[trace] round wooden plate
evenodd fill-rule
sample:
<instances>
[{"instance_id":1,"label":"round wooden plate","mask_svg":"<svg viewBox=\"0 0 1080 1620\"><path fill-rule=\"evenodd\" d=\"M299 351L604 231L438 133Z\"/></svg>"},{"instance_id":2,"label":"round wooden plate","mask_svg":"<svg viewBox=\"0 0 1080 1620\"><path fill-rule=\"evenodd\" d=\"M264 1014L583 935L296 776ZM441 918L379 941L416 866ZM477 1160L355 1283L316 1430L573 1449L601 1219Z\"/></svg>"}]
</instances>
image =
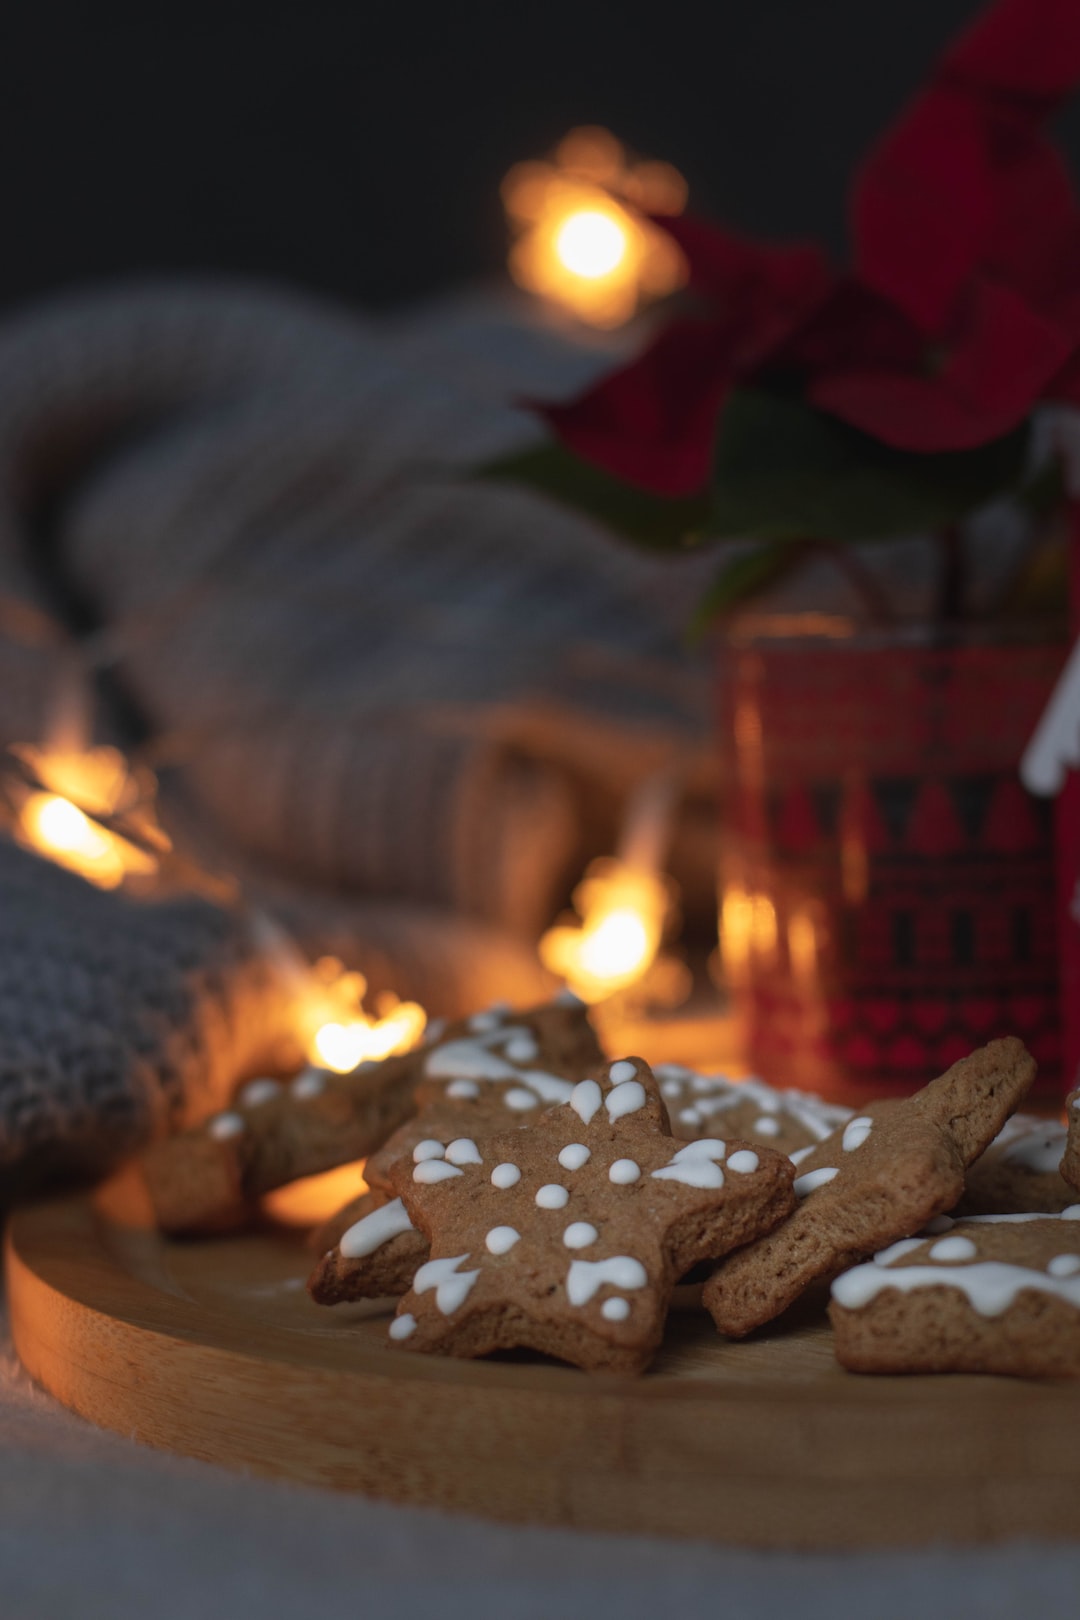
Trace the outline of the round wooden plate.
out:
<instances>
[{"instance_id":1,"label":"round wooden plate","mask_svg":"<svg viewBox=\"0 0 1080 1620\"><path fill-rule=\"evenodd\" d=\"M74 1198L23 1209L10 1222L6 1260L14 1344L27 1370L61 1401L94 1422L181 1453L272 1475L516 1521L699 1537L746 1545L820 1547L991 1540L1012 1536L1074 1538L1080 1469L1080 1385L969 1377L868 1378L845 1374L834 1362L828 1328L819 1320L790 1325L744 1343L724 1342L701 1312L674 1312L665 1348L653 1372L638 1380L588 1375L533 1358L462 1362L409 1354L386 1343L387 1306L316 1308L302 1287L310 1259L299 1236L274 1229L202 1244L165 1242L148 1227L131 1182L118 1181L94 1198Z\"/></svg>"}]
</instances>

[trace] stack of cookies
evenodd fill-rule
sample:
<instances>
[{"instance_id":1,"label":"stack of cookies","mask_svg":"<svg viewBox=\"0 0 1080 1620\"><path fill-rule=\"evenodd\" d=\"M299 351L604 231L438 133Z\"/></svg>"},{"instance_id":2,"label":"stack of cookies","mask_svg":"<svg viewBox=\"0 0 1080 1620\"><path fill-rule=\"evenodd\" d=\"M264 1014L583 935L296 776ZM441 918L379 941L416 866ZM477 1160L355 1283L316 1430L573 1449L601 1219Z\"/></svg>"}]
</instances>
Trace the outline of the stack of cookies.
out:
<instances>
[{"instance_id":1,"label":"stack of cookies","mask_svg":"<svg viewBox=\"0 0 1080 1620\"><path fill-rule=\"evenodd\" d=\"M689 1273L706 1275L701 1300L722 1335L739 1339L826 1294L839 1361L852 1371L979 1371L1049 1376L1080 1375L1080 1093L1070 1098L1067 1126L1016 1113L1034 1079L1035 1064L1018 1039L1000 1039L965 1058L910 1099L870 1105L859 1115L795 1091L603 1056L581 1003L566 995L527 1012L495 1008L431 1031L420 1049L343 1077L309 1070L291 1082L249 1082L229 1111L155 1148L146 1160L147 1181L162 1225L169 1232L206 1233L228 1229L249 1218L259 1196L289 1181L364 1156L368 1190L319 1231L310 1292L319 1304L397 1298L388 1340L404 1350L472 1357L525 1347L591 1370L641 1373L659 1350L674 1289Z\"/></svg>"}]
</instances>

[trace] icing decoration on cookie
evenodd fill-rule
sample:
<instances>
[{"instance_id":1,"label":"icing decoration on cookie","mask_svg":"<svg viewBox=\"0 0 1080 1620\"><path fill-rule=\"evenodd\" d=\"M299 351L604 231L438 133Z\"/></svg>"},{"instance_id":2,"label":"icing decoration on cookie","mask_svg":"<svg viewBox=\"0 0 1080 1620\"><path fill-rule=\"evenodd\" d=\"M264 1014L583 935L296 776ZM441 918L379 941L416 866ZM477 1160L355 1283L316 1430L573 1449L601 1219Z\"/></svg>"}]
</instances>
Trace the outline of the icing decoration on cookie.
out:
<instances>
[{"instance_id":1,"label":"icing decoration on cookie","mask_svg":"<svg viewBox=\"0 0 1080 1620\"><path fill-rule=\"evenodd\" d=\"M570 1105L585 1125L590 1124L603 1101L601 1089L595 1080L584 1080L574 1087L570 1097Z\"/></svg>"},{"instance_id":2,"label":"icing decoration on cookie","mask_svg":"<svg viewBox=\"0 0 1080 1620\"><path fill-rule=\"evenodd\" d=\"M504 1094L503 1099L504 1105L515 1111L522 1112L538 1107L538 1099L532 1092L522 1087L515 1087Z\"/></svg>"},{"instance_id":3,"label":"icing decoration on cookie","mask_svg":"<svg viewBox=\"0 0 1080 1620\"><path fill-rule=\"evenodd\" d=\"M977 1314L990 1318L1000 1316L1012 1306L1021 1291L1027 1289L1050 1295L1080 1309L1080 1275L1052 1275L1034 1268L996 1261L978 1261L950 1268L940 1265L922 1265L882 1267L872 1263L856 1267L837 1278L832 1285L832 1298L848 1310L861 1310L886 1289L897 1289L906 1293L922 1288L947 1288L961 1291Z\"/></svg>"},{"instance_id":4,"label":"icing decoration on cookie","mask_svg":"<svg viewBox=\"0 0 1080 1620\"><path fill-rule=\"evenodd\" d=\"M247 1083L239 1093L238 1100L244 1107L258 1107L275 1098L281 1093L282 1087L279 1081L269 1078L258 1078Z\"/></svg>"},{"instance_id":5,"label":"icing decoration on cookie","mask_svg":"<svg viewBox=\"0 0 1080 1620\"><path fill-rule=\"evenodd\" d=\"M637 1181L640 1177L641 1173L639 1165L633 1160L628 1158L623 1158L613 1162L608 1173L610 1182L619 1185L628 1185Z\"/></svg>"},{"instance_id":6,"label":"icing decoration on cookie","mask_svg":"<svg viewBox=\"0 0 1080 1620\"><path fill-rule=\"evenodd\" d=\"M413 1170L413 1181L419 1184L428 1185L461 1176L463 1170L443 1160L431 1158L418 1163Z\"/></svg>"},{"instance_id":7,"label":"icing decoration on cookie","mask_svg":"<svg viewBox=\"0 0 1080 1620\"><path fill-rule=\"evenodd\" d=\"M472 1015L467 1021L467 1028L471 1031L477 1033L489 1033L497 1029L502 1022L502 1014L501 1009L493 1007L491 1009Z\"/></svg>"},{"instance_id":8,"label":"icing decoration on cookie","mask_svg":"<svg viewBox=\"0 0 1080 1620\"><path fill-rule=\"evenodd\" d=\"M542 1186L537 1190L534 1201L538 1208L549 1210L557 1210L565 1207L569 1200L569 1193L566 1188L558 1184L549 1183Z\"/></svg>"},{"instance_id":9,"label":"icing decoration on cookie","mask_svg":"<svg viewBox=\"0 0 1080 1620\"><path fill-rule=\"evenodd\" d=\"M772 1137L780 1134L781 1127L777 1118L772 1115L763 1115L754 1121L753 1129L760 1134Z\"/></svg>"},{"instance_id":10,"label":"icing decoration on cookie","mask_svg":"<svg viewBox=\"0 0 1080 1620\"><path fill-rule=\"evenodd\" d=\"M669 1064L658 1067L656 1071L664 1097L674 1104L684 1099L684 1106L675 1113L678 1123L689 1130L700 1128L717 1115L747 1104L753 1105L757 1115L748 1125L755 1133L771 1138L780 1135L785 1119L809 1138L806 1152L851 1118L852 1110L835 1104L830 1104L810 1093L772 1088L757 1076L735 1081L724 1074L702 1075L680 1065ZM745 1134L745 1127L730 1134Z\"/></svg>"},{"instance_id":11,"label":"icing decoration on cookie","mask_svg":"<svg viewBox=\"0 0 1080 1620\"><path fill-rule=\"evenodd\" d=\"M615 1256L597 1261L575 1260L571 1262L566 1282L567 1297L571 1305L578 1307L588 1304L604 1284L627 1291L644 1288L648 1281L647 1273L639 1260L629 1256Z\"/></svg>"},{"instance_id":12,"label":"icing decoration on cookie","mask_svg":"<svg viewBox=\"0 0 1080 1620\"><path fill-rule=\"evenodd\" d=\"M870 1136L873 1125L873 1119L864 1115L852 1120L845 1126L842 1139L842 1147L844 1152L853 1152L862 1146Z\"/></svg>"},{"instance_id":13,"label":"icing decoration on cookie","mask_svg":"<svg viewBox=\"0 0 1080 1620\"><path fill-rule=\"evenodd\" d=\"M797 1197L801 1199L831 1182L839 1173L837 1167L821 1167L796 1178L794 1185L794 1190Z\"/></svg>"},{"instance_id":14,"label":"icing decoration on cookie","mask_svg":"<svg viewBox=\"0 0 1080 1620\"><path fill-rule=\"evenodd\" d=\"M529 1032L514 1036L508 1041L504 1049L508 1060L514 1063L528 1063L536 1060L539 1054L539 1049L535 1039Z\"/></svg>"},{"instance_id":15,"label":"icing decoration on cookie","mask_svg":"<svg viewBox=\"0 0 1080 1620\"><path fill-rule=\"evenodd\" d=\"M932 1260L946 1262L973 1259L977 1252L975 1244L969 1238L959 1235L944 1237L935 1242L929 1252Z\"/></svg>"},{"instance_id":16,"label":"icing decoration on cookie","mask_svg":"<svg viewBox=\"0 0 1080 1620\"><path fill-rule=\"evenodd\" d=\"M445 1158L452 1164L459 1166L470 1164L479 1164L483 1162L475 1141L470 1138L458 1138L447 1145L445 1152Z\"/></svg>"},{"instance_id":17,"label":"icing decoration on cookie","mask_svg":"<svg viewBox=\"0 0 1080 1620\"><path fill-rule=\"evenodd\" d=\"M497 1189L507 1190L517 1184L521 1179L521 1171L517 1165L509 1162L505 1162L496 1166L491 1173L491 1182Z\"/></svg>"},{"instance_id":18,"label":"icing decoration on cookie","mask_svg":"<svg viewBox=\"0 0 1080 1620\"><path fill-rule=\"evenodd\" d=\"M246 1128L245 1122L241 1115L234 1112L224 1112L211 1119L207 1127L208 1133L215 1140L224 1141L242 1134Z\"/></svg>"},{"instance_id":19,"label":"icing decoration on cookie","mask_svg":"<svg viewBox=\"0 0 1080 1620\"><path fill-rule=\"evenodd\" d=\"M742 1174L754 1173L759 1167L760 1161L758 1155L751 1150L744 1149L737 1151L728 1157L726 1161L728 1168Z\"/></svg>"},{"instance_id":20,"label":"icing decoration on cookie","mask_svg":"<svg viewBox=\"0 0 1080 1620\"><path fill-rule=\"evenodd\" d=\"M579 1249L589 1246L597 1240L599 1235L596 1227L587 1222L580 1221L573 1223L563 1231L563 1241L566 1247L573 1249Z\"/></svg>"},{"instance_id":21,"label":"icing decoration on cookie","mask_svg":"<svg viewBox=\"0 0 1080 1620\"><path fill-rule=\"evenodd\" d=\"M394 1318L388 1329L388 1334L391 1339L397 1341L402 1341L410 1337L415 1330L417 1325L415 1316L408 1312Z\"/></svg>"},{"instance_id":22,"label":"icing decoration on cookie","mask_svg":"<svg viewBox=\"0 0 1080 1620\"><path fill-rule=\"evenodd\" d=\"M583 1144L573 1143L563 1147L558 1156L558 1162L564 1168L571 1171L579 1170L588 1162L591 1156L590 1149Z\"/></svg>"},{"instance_id":23,"label":"icing decoration on cookie","mask_svg":"<svg viewBox=\"0 0 1080 1620\"><path fill-rule=\"evenodd\" d=\"M635 1080L637 1071L634 1063L624 1059L611 1064L609 1070L609 1077L612 1085L616 1087L625 1082Z\"/></svg>"},{"instance_id":24,"label":"icing decoration on cookie","mask_svg":"<svg viewBox=\"0 0 1080 1620\"><path fill-rule=\"evenodd\" d=\"M434 1289L436 1307L444 1315L450 1315L463 1304L480 1274L479 1270L461 1272L457 1269L470 1258L467 1253L453 1258L432 1259L419 1268L413 1282L413 1292L422 1295Z\"/></svg>"},{"instance_id":25,"label":"icing decoration on cookie","mask_svg":"<svg viewBox=\"0 0 1080 1620\"><path fill-rule=\"evenodd\" d=\"M1080 1256L1073 1254L1063 1254L1051 1258L1046 1268L1049 1274L1056 1277L1064 1277L1073 1276L1080 1272Z\"/></svg>"},{"instance_id":26,"label":"icing decoration on cookie","mask_svg":"<svg viewBox=\"0 0 1080 1620\"><path fill-rule=\"evenodd\" d=\"M467 1023L474 1037L449 1041L431 1050L425 1059L424 1074L432 1080L463 1081L476 1085L483 1082L516 1081L518 1087L504 1096L504 1103L520 1111L536 1105L537 1099L550 1105L567 1100L572 1089L572 1082L541 1070L520 1067L539 1056L536 1038L526 1025L504 1024L501 1017L489 1012L475 1015ZM526 1091L532 1094L528 1103L523 1100Z\"/></svg>"},{"instance_id":27,"label":"icing decoration on cookie","mask_svg":"<svg viewBox=\"0 0 1080 1620\"><path fill-rule=\"evenodd\" d=\"M486 1234L485 1243L487 1250L494 1255L501 1255L506 1253L520 1241L521 1234L514 1228L508 1225L502 1225L492 1229Z\"/></svg>"},{"instance_id":28,"label":"icing decoration on cookie","mask_svg":"<svg viewBox=\"0 0 1080 1620\"><path fill-rule=\"evenodd\" d=\"M412 1154L413 1161L418 1164L427 1160L440 1159L445 1156L445 1148L443 1143L433 1138L426 1138L415 1145Z\"/></svg>"},{"instance_id":29,"label":"icing decoration on cookie","mask_svg":"<svg viewBox=\"0 0 1080 1620\"><path fill-rule=\"evenodd\" d=\"M369 1255L396 1236L415 1229L401 1199L397 1198L375 1210L347 1229L339 1241L339 1248L343 1258L356 1259Z\"/></svg>"},{"instance_id":30,"label":"icing decoration on cookie","mask_svg":"<svg viewBox=\"0 0 1080 1620\"><path fill-rule=\"evenodd\" d=\"M643 1087L635 1080L618 1082L613 1090L608 1093L605 1099L605 1107L612 1121L638 1111L645 1105L646 1095Z\"/></svg>"},{"instance_id":31,"label":"icing decoration on cookie","mask_svg":"<svg viewBox=\"0 0 1080 1620\"><path fill-rule=\"evenodd\" d=\"M607 1321L623 1321L627 1319L630 1313L630 1305L628 1301L618 1296L612 1296L605 1300L601 1307L601 1314Z\"/></svg>"},{"instance_id":32,"label":"icing decoration on cookie","mask_svg":"<svg viewBox=\"0 0 1080 1620\"><path fill-rule=\"evenodd\" d=\"M652 1177L656 1179L677 1181L687 1186L705 1189L712 1188L721 1189L724 1185L724 1174L717 1161L726 1155L726 1143L715 1139L704 1139L688 1144L677 1151L668 1165L652 1171Z\"/></svg>"},{"instance_id":33,"label":"icing decoration on cookie","mask_svg":"<svg viewBox=\"0 0 1080 1620\"><path fill-rule=\"evenodd\" d=\"M446 1095L456 1100L471 1100L477 1098L480 1094L480 1087L476 1082L465 1079L456 1079L449 1084L446 1089Z\"/></svg>"},{"instance_id":34,"label":"icing decoration on cookie","mask_svg":"<svg viewBox=\"0 0 1080 1620\"><path fill-rule=\"evenodd\" d=\"M289 1088L291 1095L300 1100L312 1098L322 1093L326 1085L326 1071L310 1066L293 1080Z\"/></svg>"}]
</instances>

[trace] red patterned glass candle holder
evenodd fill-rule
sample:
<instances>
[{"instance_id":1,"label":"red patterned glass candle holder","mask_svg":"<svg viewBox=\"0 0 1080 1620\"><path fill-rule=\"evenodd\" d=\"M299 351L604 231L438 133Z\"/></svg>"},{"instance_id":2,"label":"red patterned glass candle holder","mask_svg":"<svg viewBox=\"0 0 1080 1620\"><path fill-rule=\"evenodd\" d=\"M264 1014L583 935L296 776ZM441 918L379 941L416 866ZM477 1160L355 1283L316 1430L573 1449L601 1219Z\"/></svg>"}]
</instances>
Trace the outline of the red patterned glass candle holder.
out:
<instances>
[{"instance_id":1,"label":"red patterned glass candle holder","mask_svg":"<svg viewBox=\"0 0 1080 1620\"><path fill-rule=\"evenodd\" d=\"M719 690L722 761L721 954L748 1064L772 1082L810 1087L840 1100L911 1092L972 1048L1002 1033L1021 1035L1039 1061L1043 1094L1060 1090L1060 1043L1052 806L1023 790L1016 767L1062 666L1066 648L1057 640L914 631L829 637L787 637L781 632L729 644L720 654Z\"/></svg>"}]
</instances>

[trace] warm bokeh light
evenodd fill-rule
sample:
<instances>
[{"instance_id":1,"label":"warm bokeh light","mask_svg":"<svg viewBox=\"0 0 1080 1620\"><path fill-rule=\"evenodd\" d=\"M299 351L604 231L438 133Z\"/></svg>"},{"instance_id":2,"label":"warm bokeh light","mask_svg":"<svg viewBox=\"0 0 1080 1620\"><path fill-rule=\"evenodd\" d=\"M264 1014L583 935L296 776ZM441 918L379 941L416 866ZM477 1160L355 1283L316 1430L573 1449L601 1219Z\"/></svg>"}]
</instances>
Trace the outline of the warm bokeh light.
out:
<instances>
[{"instance_id":1,"label":"warm bokeh light","mask_svg":"<svg viewBox=\"0 0 1080 1620\"><path fill-rule=\"evenodd\" d=\"M402 1002L389 991L378 998L374 1017L362 1007L368 986L362 973L345 970L338 958L323 957L314 965L309 986L305 987L302 1010L303 1036L309 1061L321 1067L346 1074L365 1061L376 1061L414 1047L422 1036L427 1020L425 1010L414 1002Z\"/></svg>"},{"instance_id":2,"label":"warm bokeh light","mask_svg":"<svg viewBox=\"0 0 1080 1620\"><path fill-rule=\"evenodd\" d=\"M634 159L614 136L599 127L575 129L561 142L550 162L525 162L512 168L503 182L502 197L515 239L510 252L510 271L520 286L571 309L579 318L597 327L614 328L629 320L644 303L670 294L686 281L686 265L673 239L647 216L654 214L680 214L686 205L686 182L670 164Z\"/></svg>"},{"instance_id":3,"label":"warm bokeh light","mask_svg":"<svg viewBox=\"0 0 1080 1620\"><path fill-rule=\"evenodd\" d=\"M613 858L594 862L572 897L581 924L553 926L540 941L540 954L546 968L560 976L583 1001L597 1003L641 979L652 965L659 949L670 904L670 884L654 871L636 868Z\"/></svg>"},{"instance_id":4,"label":"warm bokeh light","mask_svg":"<svg viewBox=\"0 0 1080 1620\"><path fill-rule=\"evenodd\" d=\"M303 1227L315 1226L328 1219L346 1204L367 1190L367 1185L363 1177L364 1160L358 1160L325 1172L291 1182L265 1195L261 1201L264 1213L284 1225Z\"/></svg>"},{"instance_id":5,"label":"warm bokeh light","mask_svg":"<svg viewBox=\"0 0 1080 1620\"><path fill-rule=\"evenodd\" d=\"M105 889L117 887L129 874L152 875L158 867L154 856L91 819L94 815L124 815L148 840L164 851L170 844L153 817L154 780L150 772L132 770L117 749L103 746L74 751L53 751L18 744L11 749L35 775L45 791L28 788L18 796L15 836L21 843Z\"/></svg>"}]
</instances>

